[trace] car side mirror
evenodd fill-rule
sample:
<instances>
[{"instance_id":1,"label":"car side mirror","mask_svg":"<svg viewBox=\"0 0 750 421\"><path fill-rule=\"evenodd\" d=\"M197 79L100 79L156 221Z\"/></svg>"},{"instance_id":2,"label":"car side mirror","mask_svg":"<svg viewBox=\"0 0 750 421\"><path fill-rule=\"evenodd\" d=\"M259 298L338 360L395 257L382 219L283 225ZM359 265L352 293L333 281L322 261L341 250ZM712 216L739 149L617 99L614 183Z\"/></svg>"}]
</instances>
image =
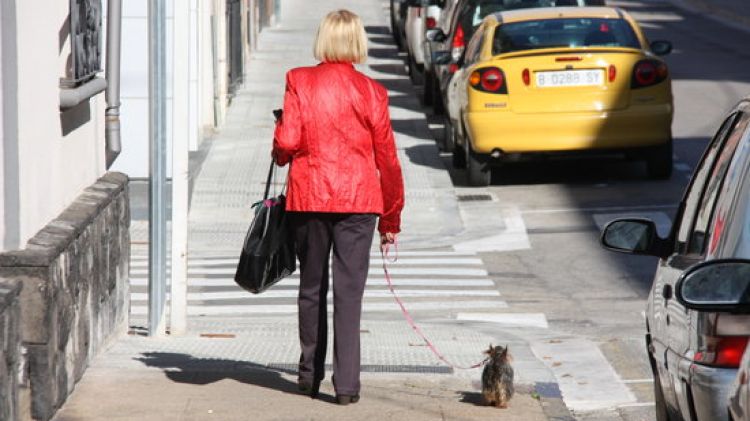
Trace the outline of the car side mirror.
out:
<instances>
[{"instance_id":1,"label":"car side mirror","mask_svg":"<svg viewBox=\"0 0 750 421\"><path fill-rule=\"evenodd\" d=\"M687 308L700 311L728 312L737 313L750 313L750 260L742 259L720 259L706 262L696 265L683 274L676 284L676 299Z\"/></svg>"},{"instance_id":2,"label":"car side mirror","mask_svg":"<svg viewBox=\"0 0 750 421\"><path fill-rule=\"evenodd\" d=\"M446 65L452 63L452 56L450 51L442 50L444 51L436 51L432 53L432 63L439 65Z\"/></svg>"},{"instance_id":3,"label":"car side mirror","mask_svg":"<svg viewBox=\"0 0 750 421\"><path fill-rule=\"evenodd\" d=\"M650 45L651 51L658 56L664 56L669 54L673 51L673 46L671 42L662 40L660 41L653 41Z\"/></svg>"},{"instance_id":4,"label":"car side mirror","mask_svg":"<svg viewBox=\"0 0 750 421\"><path fill-rule=\"evenodd\" d=\"M447 35L439 28L433 28L435 29L430 29L426 31L425 36L427 40L434 42L442 43L443 42L447 39Z\"/></svg>"},{"instance_id":5,"label":"car side mirror","mask_svg":"<svg viewBox=\"0 0 750 421\"><path fill-rule=\"evenodd\" d=\"M626 219L618 219L611 222L604 228L601 238L601 243L604 248L613 251L632 254L651 255L658 255L657 247L659 240L655 223L649 219L631 218Z\"/></svg>"}]
</instances>

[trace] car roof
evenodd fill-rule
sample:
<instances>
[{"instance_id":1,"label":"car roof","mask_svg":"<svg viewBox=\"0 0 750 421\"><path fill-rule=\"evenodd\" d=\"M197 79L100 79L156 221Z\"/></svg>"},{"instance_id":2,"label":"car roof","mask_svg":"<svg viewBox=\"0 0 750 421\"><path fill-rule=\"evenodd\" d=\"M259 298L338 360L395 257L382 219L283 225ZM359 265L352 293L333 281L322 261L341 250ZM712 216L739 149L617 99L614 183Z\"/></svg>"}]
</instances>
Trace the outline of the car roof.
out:
<instances>
[{"instance_id":1,"label":"car roof","mask_svg":"<svg viewBox=\"0 0 750 421\"><path fill-rule=\"evenodd\" d=\"M621 9L610 7L595 6L591 7L548 7L540 8L520 9L498 12L494 13L488 16L499 22L504 23L508 23L533 20L563 18L622 18L624 13Z\"/></svg>"}]
</instances>

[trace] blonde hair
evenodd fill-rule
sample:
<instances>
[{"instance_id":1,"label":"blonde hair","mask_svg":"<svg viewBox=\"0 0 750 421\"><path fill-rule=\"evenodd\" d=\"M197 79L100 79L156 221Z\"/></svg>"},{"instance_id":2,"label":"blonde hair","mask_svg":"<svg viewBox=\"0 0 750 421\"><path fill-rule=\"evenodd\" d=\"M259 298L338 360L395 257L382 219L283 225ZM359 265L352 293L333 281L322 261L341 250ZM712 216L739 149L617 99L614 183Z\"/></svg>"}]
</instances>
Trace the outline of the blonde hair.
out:
<instances>
[{"instance_id":1,"label":"blonde hair","mask_svg":"<svg viewBox=\"0 0 750 421\"><path fill-rule=\"evenodd\" d=\"M342 62L363 63L367 57L367 38L363 24L359 16L350 11L342 9L328 13L321 22L316 35L313 52L316 60L327 62Z\"/></svg>"}]
</instances>

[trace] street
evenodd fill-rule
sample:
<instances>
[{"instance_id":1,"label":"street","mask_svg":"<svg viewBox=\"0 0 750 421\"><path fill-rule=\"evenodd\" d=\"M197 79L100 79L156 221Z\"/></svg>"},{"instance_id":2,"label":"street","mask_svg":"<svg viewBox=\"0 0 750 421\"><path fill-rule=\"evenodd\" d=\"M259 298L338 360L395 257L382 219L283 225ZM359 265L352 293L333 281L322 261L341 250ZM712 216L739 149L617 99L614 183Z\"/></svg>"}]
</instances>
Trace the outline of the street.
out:
<instances>
[{"instance_id":1,"label":"street","mask_svg":"<svg viewBox=\"0 0 750 421\"><path fill-rule=\"evenodd\" d=\"M226 125L196 160L201 164L194 181L190 215L189 334L179 339L141 337L147 306L147 222L135 208L131 231L131 333L97 358L55 420L98 419L340 419L483 419L491 417L524 420L655 420L652 376L644 348L644 311L657 259L612 254L599 246L600 229L610 220L624 215L652 218L664 236L671 227L671 220L698 159L726 112L750 90L750 33L679 8L666 1L611 1L632 13L652 40L671 40L676 50L666 58L672 75L676 114L673 126L675 163L671 180L651 181L642 163L606 158L554 160L509 164L494 173L489 188L468 187L463 170L452 169L450 154L439 153L434 141L443 134L441 119L422 106L405 70L403 53L398 53L389 32L387 2L326 1L324 6L298 0L285 3L281 26L262 33L259 52L252 56L244 89L235 96ZM519 391L507 411L480 406L479 387L480 370L454 369L439 361L412 331L391 296L382 270L383 258L373 247L362 325L363 401L348 412L328 413L329 403L316 403L292 393L299 350L296 329L297 273L261 295L252 296L236 287L232 278L251 211L247 205L261 194L270 151L272 127L271 110L281 105L285 70L314 63L309 45L322 8L350 7L364 18L370 42L370 60L357 68L389 89L393 125L405 174L406 204L398 261L388 264L397 292L432 342L452 361L463 367L481 361L488 344L510 346ZM258 410L250 417L240 418L241 399ZM328 380L322 392L333 393Z\"/></svg>"}]
</instances>

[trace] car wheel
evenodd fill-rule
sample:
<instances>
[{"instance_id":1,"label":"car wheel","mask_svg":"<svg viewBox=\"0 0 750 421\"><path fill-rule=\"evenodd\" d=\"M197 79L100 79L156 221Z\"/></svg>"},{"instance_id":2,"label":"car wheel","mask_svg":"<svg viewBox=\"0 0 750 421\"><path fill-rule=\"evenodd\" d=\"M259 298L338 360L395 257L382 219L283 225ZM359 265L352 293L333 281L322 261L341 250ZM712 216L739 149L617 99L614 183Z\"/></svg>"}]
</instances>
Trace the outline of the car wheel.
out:
<instances>
[{"instance_id":1,"label":"car wheel","mask_svg":"<svg viewBox=\"0 0 750 421\"><path fill-rule=\"evenodd\" d=\"M433 101L433 96L434 88L433 86L434 82L432 72L428 71L424 71L424 87L421 98L423 106L427 106L432 105Z\"/></svg>"},{"instance_id":2,"label":"car wheel","mask_svg":"<svg viewBox=\"0 0 750 421\"><path fill-rule=\"evenodd\" d=\"M663 392L658 373L654 372L653 374L654 378L654 386L655 406L656 420L659 421L672 421L672 420L663 395Z\"/></svg>"},{"instance_id":3,"label":"car wheel","mask_svg":"<svg viewBox=\"0 0 750 421\"><path fill-rule=\"evenodd\" d=\"M397 12L396 9L395 1L391 0L390 5L390 12L391 30L393 39L399 50L401 50L402 46L399 31L397 24L396 17Z\"/></svg>"},{"instance_id":4,"label":"car wheel","mask_svg":"<svg viewBox=\"0 0 750 421\"><path fill-rule=\"evenodd\" d=\"M658 179L665 180L671 177L673 165L673 151L672 143L671 139L668 143L654 148L649 152L645 159L646 163L648 176L653 179Z\"/></svg>"},{"instance_id":5,"label":"car wheel","mask_svg":"<svg viewBox=\"0 0 750 421\"><path fill-rule=\"evenodd\" d=\"M443 102L442 96L437 79L436 78L433 84L433 92L432 96L433 100L433 113L436 115L442 115L445 110Z\"/></svg>"},{"instance_id":6,"label":"car wheel","mask_svg":"<svg viewBox=\"0 0 750 421\"><path fill-rule=\"evenodd\" d=\"M411 82L415 85L424 85L424 78L422 73L419 68L419 67L414 58L410 53L407 57L408 65L408 71L410 78Z\"/></svg>"},{"instance_id":7,"label":"car wheel","mask_svg":"<svg viewBox=\"0 0 750 421\"><path fill-rule=\"evenodd\" d=\"M453 152L455 148L455 130L450 120L449 116L443 115L443 121L444 127L443 134L440 145L440 150L446 152Z\"/></svg>"},{"instance_id":8,"label":"car wheel","mask_svg":"<svg viewBox=\"0 0 750 421\"><path fill-rule=\"evenodd\" d=\"M489 186L491 179L491 170L489 165L483 160L481 156L473 152L473 151L469 145L466 152L467 172L468 182L470 186L481 187Z\"/></svg>"},{"instance_id":9,"label":"car wheel","mask_svg":"<svg viewBox=\"0 0 750 421\"><path fill-rule=\"evenodd\" d=\"M466 161L466 155L462 148L454 148L452 155L452 164L455 169L465 169L467 164Z\"/></svg>"}]
</instances>

